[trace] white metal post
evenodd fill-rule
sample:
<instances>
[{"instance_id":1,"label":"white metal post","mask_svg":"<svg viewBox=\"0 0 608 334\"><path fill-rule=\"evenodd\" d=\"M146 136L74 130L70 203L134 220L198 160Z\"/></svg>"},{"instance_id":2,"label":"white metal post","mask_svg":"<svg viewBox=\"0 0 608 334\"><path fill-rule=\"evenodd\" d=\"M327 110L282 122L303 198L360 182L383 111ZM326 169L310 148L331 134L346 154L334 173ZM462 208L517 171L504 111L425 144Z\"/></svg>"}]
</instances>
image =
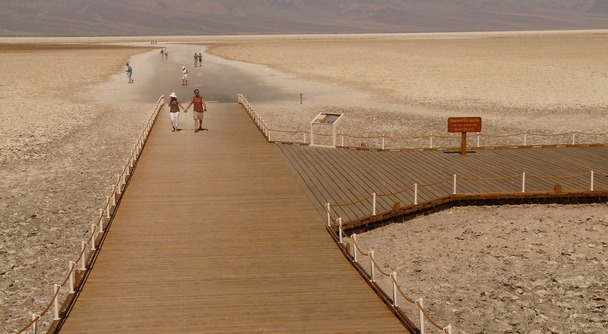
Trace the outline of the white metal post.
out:
<instances>
[{"instance_id":1,"label":"white metal post","mask_svg":"<svg viewBox=\"0 0 608 334\"><path fill-rule=\"evenodd\" d=\"M356 238L356 234L354 234L352 235L353 245L353 259L356 264L358 262L357 257L357 252Z\"/></svg>"},{"instance_id":2,"label":"white metal post","mask_svg":"<svg viewBox=\"0 0 608 334\"><path fill-rule=\"evenodd\" d=\"M110 211L110 209L109 196L106 196L106 204L107 202L106 209L106 218L111 218Z\"/></svg>"},{"instance_id":3,"label":"white metal post","mask_svg":"<svg viewBox=\"0 0 608 334\"><path fill-rule=\"evenodd\" d=\"M433 136L430 136L430 148L433 148Z\"/></svg>"},{"instance_id":4,"label":"white metal post","mask_svg":"<svg viewBox=\"0 0 608 334\"><path fill-rule=\"evenodd\" d=\"M314 146L314 134L313 125L311 122L310 129L310 145L313 146Z\"/></svg>"},{"instance_id":5,"label":"white metal post","mask_svg":"<svg viewBox=\"0 0 608 334\"><path fill-rule=\"evenodd\" d=\"M101 213L99 220L99 232L100 234L104 232L103 219L103 211L104 210L100 209L101 210L100 214Z\"/></svg>"},{"instance_id":6,"label":"white metal post","mask_svg":"<svg viewBox=\"0 0 608 334\"><path fill-rule=\"evenodd\" d=\"M372 198L373 198L372 201L373 201L372 206L372 215L376 215L376 193L373 193Z\"/></svg>"},{"instance_id":7,"label":"white metal post","mask_svg":"<svg viewBox=\"0 0 608 334\"><path fill-rule=\"evenodd\" d=\"M456 194L457 192L457 175L455 174L453 174L453 194Z\"/></svg>"},{"instance_id":8,"label":"white metal post","mask_svg":"<svg viewBox=\"0 0 608 334\"><path fill-rule=\"evenodd\" d=\"M86 256L85 252L86 246L86 242L82 241L81 244L81 252L82 254L80 264L80 269L84 271L85 270L86 270L85 260Z\"/></svg>"},{"instance_id":9,"label":"white metal post","mask_svg":"<svg viewBox=\"0 0 608 334\"><path fill-rule=\"evenodd\" d=\"M385 136L383 133L382 138L382 149L385 149Z\"/></svg>"},{"instance_id":10,"label":"white metal post","mask_svg":"<svg viewBox=\"0 0 608 334\"><path fill-rule=\"evenodd\" d=\"M38 315L34 314L32 314L32 319L34 322L32 328L32 332L33 334L37 334L38 328L38 321L40 317Z\"/></svg>"},{"instance_id":11,"label":"white metal post","mask_svg":"<svg viewBox=\"0 0 608 334\"><path fill-rule=\"evenodd\" d=\"M480 135L481 134L477 133L477 147L480 147Z\"/></svg>"},{"instance_id":12,"label":"white metal post","mask_svg":"<svg viewBox=\"0 0 608 334\"><path fill-rule=\"evenodd\" d=\"M330 211L331 209L329 201L328 203L326 203L327 220L327 226L331 226L331 218Z\"/></svg>"},{"instance_id":13,"label":"white metal post","mask_svg":"<svg viewBox=\"0 0 608 334\"><path fill-rule=\"evenodd\" d=\"M417 304L419 307L420 326L420 332L421 334L425 334L425 325L423 309L424 308L423 299L421 298L417 300L416 299Z\"/></svg>"},{"instance_id":14,"label":"white metal post","mask_svg":"<svg viewBox=\"0 0 608 334\"><path fill-rule=\"evenodd\" d=\"M95 237L94 230L95 232L95 226L96 225L92 224L91 239L90 237L91 243L91 250L94 251L96 250L95 241L96 238Z\"/></svg>"},{"instance_id":15,"label":"white metal post","mask_svg":"<svg viewBox=\"0 0 608 334\"><path fill-rule=\"evenodd\" d=\"M121 175L119 174L117 174L117 193L120 194L122 193L121 184Z\"/></svg>"},{"instance_id":16,"label":"white metal post","mask_svg":"<svg viewBox=\"0 0 608 334\"><path fill-rule=\"evenodd\" d=\"M594 189L594 171L591 171L590 189L592 192Z\"/></svg>"},{"instance_id":17,"label":"white metal post","mask_svg":"<svg viewBox=\"0 0 608 334\"><path fill-rule=\"evenodd\" d=\"M524 171L522 174L522 188L521 192L525 192L525 184L526 174Z\"/></svg>"},{"instance_id":18,"label":"white metal post","mask_svg":"<svg viewBox=\"0 0 608 334\"><path fill-rule=\"evenodd\" d=\"M340 217L338 218L337 219L339 227L339 242L341 246L343 244L342 227L342 218Z\"/></svg>"},{"instance_id":19,"label":"white metal post","mask_svg":"<svg viewBox=\"0 0 608 334\"><path fill-rule=\"evenodd\" d=\"M116 191L115 185L113 185L111 198L112 200L112 206L116 206L116 200L115 193L116 195L115 189Z\"/></svg>"},{"instance_id":20,"label":"white metal post","mask_svg":"<svg viewBox=\"0 0 608 334\"><path fill-rule=\"evenodd\" d=\"M414 205L417 205L418 203L418 185L416 182L414 185Z\"/></svg>"},{"instance_id":21,"label":"white metal post","mask_svg":"<svg viewBox=\"0 0 608 334\"><path fill-rule=\"evenodd\" d=\"M344 147L344 134L342 131L341 136L341 146Z\"/></svg>"},{"instance_id":22,"label":"white metal post","mask_svg":"<svg viewBox=\"0 0 608 334\"><path fill-rule=\"evenodd\" d=\"M60 319L59 316L59 294L60 286L57 284L55 284L54 287L54 320L58 320Z\"/></svg>"},{"instance_id":23,"label":"white metal post","mask_svg":"<svg viewBox=\"0 0 608 334\"><path fill-rule=\"evenodd\" d=\"M336 146L336 129L335 124L332 124L332 147L335 148Z\"/></svg>"},{"instance_id":24,"label":"white metal post","mask_svg":"<svg viewBox=\"0 0 608 334\"><path fill-rule=\"evenodd\" d=\"M70 271L69 280L69 293L74 293L75 275L75 269L74 271L75 264L73 261L69 261L69 273Z\"/></svg>"},{"instance_id":25,"label":"white metal post","mask_svg":"<svg viewBox=\"0 0 608 334\"><path fill-rule=\"evenodd\" d=\"M374 255L374 251L370 251L368 254L371 260L370 267L371 267L370 270L371 275L370 276L370 282L375 282L375 274Z\"/></svg>"},{"instance_id":26,"label":"white metal post","mask_svg":"<svg viewBox=\"0 0 608 334\"><path fill-rule=\"evenodd\" d=\"M395 272L393 272L389 275L392 277L393 285L393 306L396 307L398 306L397 301L397 282L396 284L397 278L397 273Z\"/></svg>"},{"instance_id":27,"label":"white metal post","mask_svg":"<svg viewBox=\"0 0 608 334\"><path fill-rule=\"evenodd\" d=\"M573 132L572 135L572 145L576 144L575 143L575 132Z\"/></svg>"}]
</instances>

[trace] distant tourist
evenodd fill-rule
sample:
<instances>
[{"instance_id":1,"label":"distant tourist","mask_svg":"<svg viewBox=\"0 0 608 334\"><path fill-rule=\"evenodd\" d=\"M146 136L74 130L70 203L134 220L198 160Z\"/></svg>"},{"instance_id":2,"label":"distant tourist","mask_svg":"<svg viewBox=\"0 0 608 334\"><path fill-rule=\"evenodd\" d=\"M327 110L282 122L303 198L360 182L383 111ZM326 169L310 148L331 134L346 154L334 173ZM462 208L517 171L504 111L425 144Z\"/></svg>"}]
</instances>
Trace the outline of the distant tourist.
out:
<instances>
[{"instance_id":1,"label":"distant tourist","mask_svg":"<svg viewBox=\"0 0 608 334\"><path fill-rule=\"evenodd\" d=\"M168 50L166 47L164 50L164 55L167 60L168 58Z\"/></svg>"},{"instance_id":2,"label":"distant tourist","mask_svg":"<svg viewBox=\"0 0 608 334\"><path fill-rule=\"evenodd\" d=\"M193 116L195 127L195 132L206 130L208 130L202 127L203 119L204 112L207 111L206 104L203 98L199 93L199 89L195 89L194 92L195 96L191 100L187 107L186 106L185 113L189 109L192 104L193 106Z\"/></svg>"},{"instance_id":3,"label":"distant tourist","mask_svg":"<svg viewBox=\"0 0 608 334\"><path fill-rule=\"evenodd\" d=\"M202 54L200 53L198 53L198 56L199 66L203 67L202 66Z\"/></svg>"},{"instance_id":4,"label":"distant tourist","mask_svg":"<svg viewBox=\"0 0 608 334\"><path fill-rule=\"evenodd\" d=\"M187 78L188 80L188 71L184 65L182 68L182 85L187 85L188 83Z\"/></svg>"},{"instance_id":5,"label":"distant tourist","mask_svg":"<svg viewBox=\"0 0 608 334\"><path fill-rule=\"evenodd\" d=\"M194 67L197 67L199 62L198 54L195 53L194 56Z\"/></svg>"},{"instance_id":6,"label":"distant tourist","mask_svg":"<svg viewBox=\"0 0 608 334\"><path fill-rule=\"evenodd\" d=\"M164 58L164 49L161 49L160 52L161 58Z\"/></svg>"},{"instance_id":7,"label":"distant tourist","mask_svg":"<svg viewBox=\"0 0 608 334\"><path fill-rule=\"evenodd\" d=\"M127 68L126 72L128 79L128 83L132 83L135 81L132 79L132 75L133 71L132 68L129 63L126 63Z\"/></svg>"},{"instance_id":8,"label":"distant tourist","mask_svg":"<svg viewBox=\"0 0 608 334\"><path fill-rule=\"evenodd\" d=\"M183 108L176 95L174 91L170 95L170 100L168 103L169 109L172 128L173 133L174 131L180 131L179 126L179 116L180 108L186 112L186 109Z\"/></svg>"}]
</instances>

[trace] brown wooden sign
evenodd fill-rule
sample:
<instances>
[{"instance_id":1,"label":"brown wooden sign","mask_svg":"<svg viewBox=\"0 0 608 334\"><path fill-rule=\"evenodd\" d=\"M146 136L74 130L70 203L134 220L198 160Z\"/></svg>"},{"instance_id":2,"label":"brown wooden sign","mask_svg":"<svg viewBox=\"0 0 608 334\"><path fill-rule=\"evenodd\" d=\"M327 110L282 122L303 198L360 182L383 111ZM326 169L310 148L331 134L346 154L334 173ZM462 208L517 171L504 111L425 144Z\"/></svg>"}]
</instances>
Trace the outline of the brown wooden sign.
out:
<instances>
[{"instance_id":1,"label":"brown wooden sign","mask_svg":"<svg viewBox=\"0 0 608 334\"><path fill-rule=\"evenodd\" d=\"M449 117L448 120L448 132L458 132L462 133L471 132L481 132L481 123L482 125L481 117Z\"/></svg>"}]
</instances>

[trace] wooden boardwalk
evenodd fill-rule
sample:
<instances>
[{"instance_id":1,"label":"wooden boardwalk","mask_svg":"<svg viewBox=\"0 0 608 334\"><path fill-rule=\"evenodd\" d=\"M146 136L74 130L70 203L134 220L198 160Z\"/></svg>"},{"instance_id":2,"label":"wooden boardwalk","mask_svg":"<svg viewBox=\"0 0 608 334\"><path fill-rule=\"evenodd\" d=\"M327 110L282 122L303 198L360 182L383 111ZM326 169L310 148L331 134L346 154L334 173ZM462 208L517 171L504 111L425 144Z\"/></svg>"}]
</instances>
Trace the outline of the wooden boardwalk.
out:
<instances>
[{"instance_id":1,"label":"wooden boardwalk","mask_svg":"<svg viewBox=\"0 0 608 334\"><path fill-rule=\"evenodd\" d=\"M181 115L182 132L171 133L166 107L161 112L121 202L93 268L60 332L67 333L349 333L357 332L405 333L404 327L346 260L325 229L323 220L286 164L275 145L268 144L238 104L212 104L205 118L205 126L210 130L194 134L191 113Z\"/></svg>"},{"instance_id":2,"label":"wooden boardwalk","mask_svg":"<svg viewBox=\"0 0 608 334\"><path fill-rule=\"evenodd\" d=\"M414 204L414 183L418 184L418 203L444 197L453 193L453 175L457 174L457 193L521 192L523 172L526 173L525 191L552 191L555 184L560 183L564 190L590 190L591 171L594 171L594 190L608 190L608 147L568 147L479 150L464 156L454 152L433 151L411 152L384 152L350 149L337 149L292 145L277 144L285 159L306 189L309 196L320 214L326 215L325 202L332 204L332 218L340 217L345 221L372 215L372 193L383 194L377 197L377 212L390 211L396 201L403 206ZM367 197L370 199L351 205L339 206L335 204L356 202Z\"/></svg>"}]
</instances>

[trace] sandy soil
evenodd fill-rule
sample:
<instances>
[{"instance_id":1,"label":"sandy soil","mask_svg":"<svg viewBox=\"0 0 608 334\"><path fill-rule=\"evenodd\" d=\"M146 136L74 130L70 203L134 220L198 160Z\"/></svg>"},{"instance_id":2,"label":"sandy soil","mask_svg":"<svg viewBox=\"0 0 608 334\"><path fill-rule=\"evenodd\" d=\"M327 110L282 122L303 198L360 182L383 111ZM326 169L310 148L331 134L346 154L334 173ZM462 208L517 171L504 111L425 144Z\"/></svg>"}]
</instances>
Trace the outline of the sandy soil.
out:
<instances>
[{"instance_id":1,"label":"sandy soil","mask_svg":"<svg viewBox=\"0 0 608 334\"><path fill-rule=\"evenodd\" d=\"M484 117L484 131L499 133L527 131L555 132L570 131L608 132L607 112L608 68L602 53L608 46L608 33L597 32L588 34L502 34L495 36L482 34L353 36L231 37L174 38L178 41L208 45L210 54L257 64L242 67L275 89L280 98L259 100L254 96L246 96L272 127L284 129L306 129L310 120L320 111L345 112L343 130L364 134L413 134L444 133L447 116L474 115ZM47 303L55 282L62 279L105 198L156 101L143 102L129 97L123 64L140 50L121 48L45 49L0 47L1 98L6 102L0 105L1 162L0 227L0 331L11 334ZM601 333L608 325L606 306L608 302L607 205L582 206L542 206L471 208L456 209L370 232L358 238L366 247L373 248L387 270L397 271L400 282L416 298L424 297L426 306L440 324L453 323L457 333ZM125 86L96 85L119 76ZM136 84L141 77L136 66ZM301 92L305 103L298 103Z\"/></svg>"}]
</instances>

